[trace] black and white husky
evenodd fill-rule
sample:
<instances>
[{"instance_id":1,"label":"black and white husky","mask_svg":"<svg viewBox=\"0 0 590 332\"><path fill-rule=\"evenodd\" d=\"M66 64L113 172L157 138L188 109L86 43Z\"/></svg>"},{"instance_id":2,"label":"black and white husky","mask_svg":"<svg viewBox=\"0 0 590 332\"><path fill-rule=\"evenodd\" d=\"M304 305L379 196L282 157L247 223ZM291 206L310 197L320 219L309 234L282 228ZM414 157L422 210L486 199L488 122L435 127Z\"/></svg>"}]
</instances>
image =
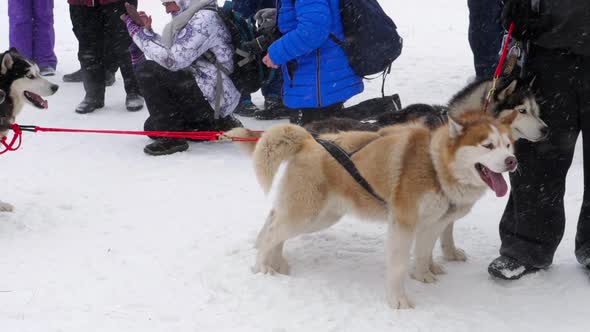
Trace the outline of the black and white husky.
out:
<instances>
[{"instance_id":1,"label":"black and white husky","mask_svg":"<svg viewBox=\"0 0 590 332\"><path fill-rule=\"evenodd\" d=\"M337 118L314 122L305 127L312 132L319 134L354 130L367 131L376 131L385 126L410 122L420 122L434 129L447 123L449 109L458 109L470 111L482 111L488 91L492 88L492 80L484 80L471 83L455 95L447 106L420 104L410 105L398 111L386 111L369 121L361 121L344 118ZM512 125L513 139L523 139L534 142L542 140L547 136L549 129L541 118L539 108L534 94L531 89L533 82L527 83L521 80L514 80L500 79L486 111L497 119L515 110L519 112ZM347 117L345 108L342 116Z\"/></svg>"},{"instance_id":2,"label":"black and white husky","mask_svg":"<svg viewBox=\"0 0 590 332\"><path fill-rule=\"evenodd\" d=\"M47 101L41 97L54 95L59 87L43 78L40 74L38 66L31 61L25 59L16 49L12 48L1 55L0 66L0 137L4 137L12 124L15 123L16 116L20 113L25 104L41 109L46 109L48 105ZM0 211L13 211L13 206L0 201Z\"/></svg>"}]
</instances>

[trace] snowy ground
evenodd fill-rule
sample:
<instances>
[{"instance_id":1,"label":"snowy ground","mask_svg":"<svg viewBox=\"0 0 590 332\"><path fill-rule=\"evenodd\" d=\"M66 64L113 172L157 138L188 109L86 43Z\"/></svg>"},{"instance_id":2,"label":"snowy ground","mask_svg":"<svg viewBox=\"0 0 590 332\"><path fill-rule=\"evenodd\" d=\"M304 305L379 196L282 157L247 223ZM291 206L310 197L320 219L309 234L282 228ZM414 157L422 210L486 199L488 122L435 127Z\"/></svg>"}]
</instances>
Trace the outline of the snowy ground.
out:
<instances>
[{"instance_id":1,"label":"snowy ground","mask_svg":"<svg viewBox=\"0 0 590 332\"><path fill-rule=\"evenodd\" d=\"M570 173L566 200L569 224L552 269L509 283L490 280L486 271L488 262L497 255L499 240L497 224L505 202L488 194L472 213L458 224L456 240L470 254L468 263L445 263L448 272L437 284L426 285L410 280L407 285L418 306L413 311L393 312L384 303L384 227L349 219L327 231L294 239L286 247L286 256L292 266L292 276L273 277L254 275L249 271L254 259L253 241L269 207L255 181L249 162L234 145L193 144L188 152L166 157L150 157L141 152L147 138L60 134L27 134L21 151L1 156L3 192L0 198L17 206L15 214L0 214L0 332L17 332L250 331L510 331L534 329L538 331L587 331L589 279L573 258L575 224L582 195L582 165L578 154ZM404 102L444 102L473 75L467 39L467 9L464 1L428 0L382 0L405 39L404 54L396 63L387 88L391 92L399 92ZM90 115L77 115L72 111L83 95L82 85L62 84L58 94L49 99L50 109L46 113L27 108L19 123L58 127L140 129L147 111L133 114L125 112L121 78L107 92L107 108ZM57 52L60 59L56 83L62 75L78 68L66 0L56 1ZM6 49L8 33L6 1L0 2L0 49ZM159 27L166 21L159 1L143 1ZM356 101L379 95L379 83L372 83ZM271 122L244 121L251 128L266 128Z\"/></svg>"}]
</instances>

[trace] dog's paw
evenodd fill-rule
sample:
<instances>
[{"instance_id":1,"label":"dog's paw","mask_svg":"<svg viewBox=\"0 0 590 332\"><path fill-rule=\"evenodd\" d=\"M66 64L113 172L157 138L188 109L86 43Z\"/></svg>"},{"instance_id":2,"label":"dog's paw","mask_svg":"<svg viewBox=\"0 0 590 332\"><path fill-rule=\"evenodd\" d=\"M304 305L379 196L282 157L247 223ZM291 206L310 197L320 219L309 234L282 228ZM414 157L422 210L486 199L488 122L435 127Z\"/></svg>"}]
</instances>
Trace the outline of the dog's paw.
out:
<instances>
[{"instance_id":1,"label":"dog's paw","mask_svg":"<svg viewBox=\"0 0 590 332\"><path fill-rule=\"evenodd\" d=\"M272 265L278 273L285 275L288 275L290 270L289 264L285 258L281 256L282 257L275 258L272 264Z\"/></svg>"},{"instance_id":2,"label":"dog's paw","mask_svg":"<svg viewBox=\"0 0 590 332\"><path fill-rule=\"evenodd\" d=\"M252 272L256 274L265 274L274 275L278 274L276 270L271 266L266 264L257 264L251 268Z\"/></svg>"},{"instance_id":3,"label":"dog's paw","mask_svg":"<svg viewBox=\"0 0 590 332\"><path fill-rule=\"evenodd\" d=\"M433 283L437 281L437 279L434 274L430 271L429 271L422 273L416 271L411 274L412 278L418 281L425 283Z\"/></svg>"},{"instance_id":4,"label":"dog's paw","mask_svg":"<svg viewBox=\"0 0 590 332\"><path fill-rule=\"evenodd\" d=\"M463 262L467 260L467 255L466 257L465 251L459 248L453 248L451 249L444 249L443 251L443 255L446 260L451 261L463 261Z\"/></svg>"},{"instance_id":5,"label":"dog's paw","mask_svg":"<svg viewBox=\"0 0 590 332\"><path fill-rule=\"evenodd\" d=\"M289 271L289 266L287 262L284 258L280 258L282 259L277 259L273 262L269 264L267 263L258 263L252 268L252 272L256 274L258 273L265 274L274 275L279 274L288 275Z\"/></svg>"},{"instance_id":6,"label":"dog's paw","mask_svg":"<svg viewBox=\"0 0 590 332\"><path fill-rule=\"evenodd\" d=\"M413 302L406 296L400 296L390 295L387 300L390 307L395 310L413 309L415 306Z\"/></svg>"},{"instance_id":7,"label":"dog's paw","mask_svg":"<svg viewBox=\"0 0 590 332\"><path fill-rule=\"evenodd\" d=\"M12 212L14 211L14 207L10 204L3 202L0 201L0 212Z\"/></svg>"},{"instance_id":8,"label":"dog's paw","mask_svg":"<svg viewBox=\"0 0 590 332\"><path fill-rule=\"evenodd\" d=\"M430 265L429 269L431 273L432 273L435 275L439 275L446 274L446 271L442 265L437 263L432 262Z\"/></svg>"}]
</instances>

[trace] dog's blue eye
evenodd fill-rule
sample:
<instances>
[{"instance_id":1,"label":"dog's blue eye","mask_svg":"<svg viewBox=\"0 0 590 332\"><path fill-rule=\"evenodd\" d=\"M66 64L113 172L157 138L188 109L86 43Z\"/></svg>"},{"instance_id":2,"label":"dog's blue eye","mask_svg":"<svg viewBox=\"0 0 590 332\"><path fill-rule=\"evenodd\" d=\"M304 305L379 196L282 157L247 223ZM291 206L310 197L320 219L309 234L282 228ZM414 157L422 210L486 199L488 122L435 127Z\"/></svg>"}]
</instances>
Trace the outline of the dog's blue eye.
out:
<instances>
[{"instance_id":1,"label":"dog's blue eye","mask_svg":"<svg viewBox=\"0 0 590 332\"><path fill-rule=\"evenodd\" d=\"M494 145L492 143L488 143L490 144L483 145L483 147L490 150L494 149Z\"/></svg>"},{"instance_id":2,"label":"dog's blue eye","mask_svg":"<svg viewBox=\"0 0 590 332\"><path fill-rule=\"evenodd\" d=\"M526 109L519 109L519 111L518 109L519 113L524 114L527 112Z\"/></svg>"},{"instance_id":3,"label":"dog's blue eye","mask_svg":"<svg viewBox=\"0 0 590 332\"><path fill-rule=\"evenodd\" d=\"M28 74L25 76L29 79L33 79L36 77L34 75Z\"/></svg>"}]
</instances>

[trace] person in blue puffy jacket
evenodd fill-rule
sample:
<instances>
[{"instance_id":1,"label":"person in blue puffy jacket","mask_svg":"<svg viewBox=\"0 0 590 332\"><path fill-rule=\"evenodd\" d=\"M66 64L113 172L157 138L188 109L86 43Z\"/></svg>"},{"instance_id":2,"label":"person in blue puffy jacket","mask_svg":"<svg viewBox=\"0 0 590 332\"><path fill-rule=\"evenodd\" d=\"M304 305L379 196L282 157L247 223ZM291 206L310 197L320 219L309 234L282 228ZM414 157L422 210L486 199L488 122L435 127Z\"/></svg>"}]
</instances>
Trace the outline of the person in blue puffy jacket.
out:
<instances>
[{"instance_id":1,"label":"person in blue puffy jacket","mask_svg":"<svg viewBox=\"0 0 590 332\"><path fill-rule=\"evenodd\" d=\"M362 92L364 88L362 80L352 69L344 52L330 37L331 33L339 40L345 39L339 9L340 0L278 0L277 4L278 12L278 28L283 35L269 47L268 53L264 59L264 63L271 68L281 67L283 75L283 103L293 111L292 122L304 125L310 122L336 116L343 108L343 103L353 96Z\"/></svg>"}]
</instances>

